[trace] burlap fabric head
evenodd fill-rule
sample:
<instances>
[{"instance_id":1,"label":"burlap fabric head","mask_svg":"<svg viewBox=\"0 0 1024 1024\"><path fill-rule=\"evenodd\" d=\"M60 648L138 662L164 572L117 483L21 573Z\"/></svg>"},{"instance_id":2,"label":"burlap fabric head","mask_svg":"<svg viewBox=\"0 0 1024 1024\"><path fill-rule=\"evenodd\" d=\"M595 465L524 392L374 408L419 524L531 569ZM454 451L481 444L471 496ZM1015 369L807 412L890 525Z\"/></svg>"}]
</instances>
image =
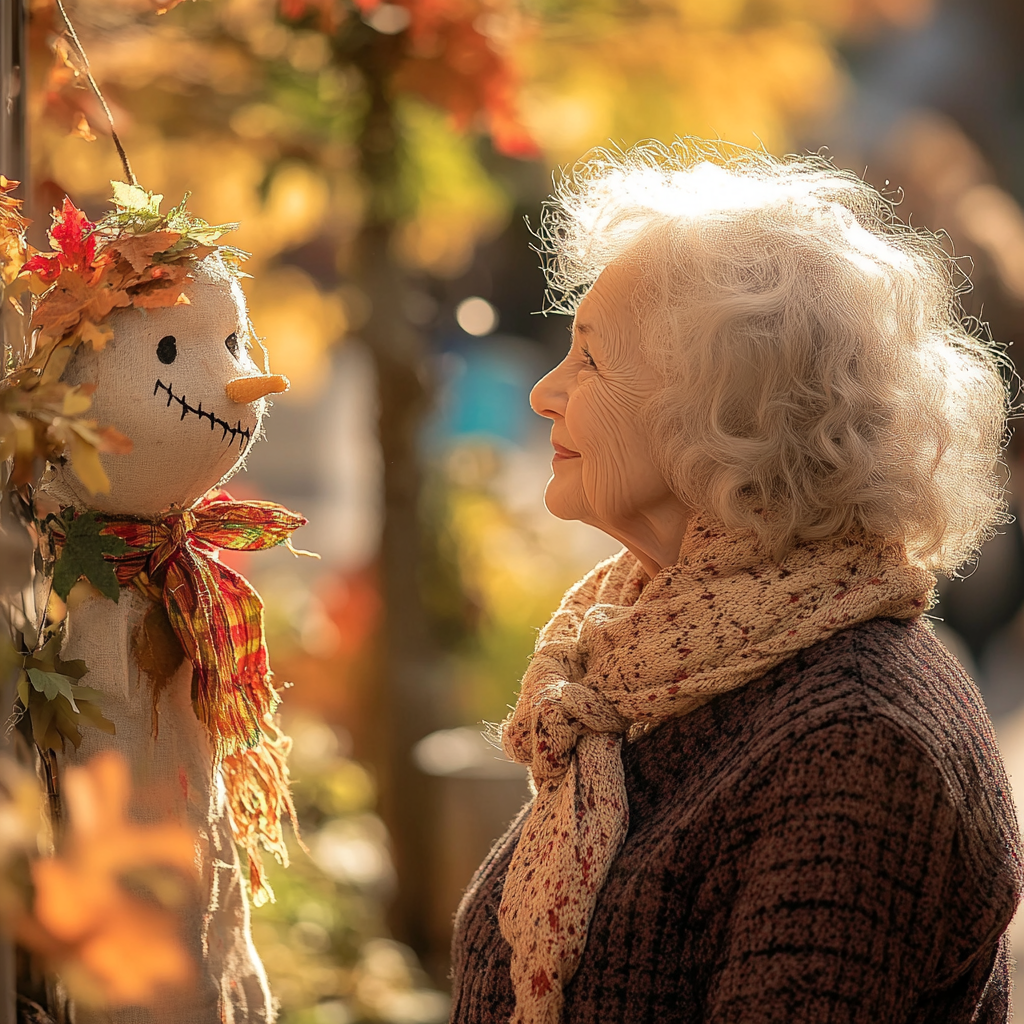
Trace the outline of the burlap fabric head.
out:
<instances>
[{"instance_id":1,"label":"burlap fabric head","mask_svg":"<svg viewBox=\"0 0 1024 1024\"><path fill-rule=\"evenodd\" d=\"M505 754L529 767L537 794L509 868L499 914L501 932L512 947L512 978L517 1002L512 1024L556 1024L561 1018L563 991L580 963L597 897L628 829L628 804L621 757L622 738L691 711L717 696L759 677L800 651L847 627L878 617L911 618L926 611L936 579L929 573L908 563L903 547L862 535L796 545L779 565L768 560L749 533L738 534L699 516L688 527L679 562L650 580L627 550L601 564L569 591L540 636L515 709L501 730Z\"/></svg>"}]
</instances>

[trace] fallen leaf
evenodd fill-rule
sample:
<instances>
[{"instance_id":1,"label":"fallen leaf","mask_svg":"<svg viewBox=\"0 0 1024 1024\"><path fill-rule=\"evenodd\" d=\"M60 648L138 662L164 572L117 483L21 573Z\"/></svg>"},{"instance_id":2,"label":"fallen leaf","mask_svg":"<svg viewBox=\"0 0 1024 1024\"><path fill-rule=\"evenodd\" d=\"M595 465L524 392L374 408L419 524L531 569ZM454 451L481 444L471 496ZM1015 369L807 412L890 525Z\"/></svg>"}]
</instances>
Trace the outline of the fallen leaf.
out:
<instances>
[{"instance_id":1,"label":"fallen leaf","mask_svg":"<svg viewBox=\"0 0 1024 1024\"><path fill-rule=\"evenodd\" d=\"M69 134L73 137L78 137L88 142L95 141L97 137L92 131L88 121L84 114L80 114L76 124Z\"/></svg>"}]
</instances>

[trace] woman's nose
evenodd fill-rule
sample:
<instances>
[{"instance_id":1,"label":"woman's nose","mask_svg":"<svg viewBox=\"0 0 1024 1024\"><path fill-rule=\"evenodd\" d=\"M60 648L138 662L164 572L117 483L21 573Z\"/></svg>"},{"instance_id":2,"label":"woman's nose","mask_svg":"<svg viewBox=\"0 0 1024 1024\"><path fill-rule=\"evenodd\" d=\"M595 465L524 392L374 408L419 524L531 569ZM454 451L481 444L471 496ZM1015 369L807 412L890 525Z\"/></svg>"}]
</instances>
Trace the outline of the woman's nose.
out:
<instances>
[{"instance_id":1,"label":"woman's nose","mask_svg":"<svg viewBox=\"0 0 1024 1024\"><path fill-rule=\"evenodd\" d=\"M530 394L530 405L534 412L543 417L554 419L563 416L567 399L567 393L562 381L564 366L564 361L555 367L535 384Z\"/></svg>"},{"instance_id":2,"label":"woman's nose","mask_svg":"<svg viewBox=\"0 0 1024 1024\"><path fill-rule=\"evenodd\" d=\"M287 378L281 375L254 375L256 376L241 377L228 382L225 389L227 397L233 402L240 404L249 404L269 395L286 392L290 388L290 383Z\"/></svg>"}]
</instances>

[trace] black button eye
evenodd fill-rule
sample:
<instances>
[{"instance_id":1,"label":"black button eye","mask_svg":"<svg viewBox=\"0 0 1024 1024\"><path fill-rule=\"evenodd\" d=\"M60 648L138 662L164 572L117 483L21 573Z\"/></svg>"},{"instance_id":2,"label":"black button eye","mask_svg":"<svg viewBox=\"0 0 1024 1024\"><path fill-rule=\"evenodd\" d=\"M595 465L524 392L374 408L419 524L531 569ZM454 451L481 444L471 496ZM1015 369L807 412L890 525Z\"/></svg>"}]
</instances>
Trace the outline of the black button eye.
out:
<instances>
[{"instance_id":1,"label":"black button eye","mask_svg":"<svg viewBox=\"0 0 1024 1024\"><path fill-rule=\"evenodd\" d=\"M225 340L225 345L230 354L237 359L239 358L239 351L237 334L233 331Z\"/></svg>"},{"instance_id":2,"label":"black button eye","mask_svg":"<svg viewBox=\"0 0 1024 1024\"><path fill-rule=\"evenodd\" d=\"M168 335L162 338L159 342L157 348L157 354L158 358L162 363L167 364L173 363L177 356L176 337Z\"/></svg>"}]
</instances>

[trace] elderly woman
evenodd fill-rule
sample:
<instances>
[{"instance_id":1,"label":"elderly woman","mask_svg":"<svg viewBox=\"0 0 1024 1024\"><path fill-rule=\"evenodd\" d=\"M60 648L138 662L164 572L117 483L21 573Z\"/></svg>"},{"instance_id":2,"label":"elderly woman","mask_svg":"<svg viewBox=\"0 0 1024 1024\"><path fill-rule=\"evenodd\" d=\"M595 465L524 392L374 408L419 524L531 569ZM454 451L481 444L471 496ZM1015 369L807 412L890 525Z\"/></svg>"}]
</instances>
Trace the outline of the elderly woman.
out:
<instances>
[{"instance_id":1,"label":"elderly woman","mask_svg":"<svg viewBox=\"0 0 1024 1024\"><path fill-rule=\"evenodd\" d=\"M550 287L575 314L570 352L532 391L532 408L552 421L553 473L544 500L554 515L598 526L625 546L571 589L540 637L515 710L503 727L504 750L530 768L536 795L481 867L458 912L453 955L455 1024L642 1024L1004 1022L1009 1014L1006 933L1022 886L1017 827L993 733L978 690L921 617L933 601L934 571L954 572L1003 518L999 461L1007 407L999 354L960 316L954 266L933 237L904 226L877 190L819 158L775 158L716 145L680 144L591 157L561 188L545 220Z\"/></svg>"}]
</instances>

